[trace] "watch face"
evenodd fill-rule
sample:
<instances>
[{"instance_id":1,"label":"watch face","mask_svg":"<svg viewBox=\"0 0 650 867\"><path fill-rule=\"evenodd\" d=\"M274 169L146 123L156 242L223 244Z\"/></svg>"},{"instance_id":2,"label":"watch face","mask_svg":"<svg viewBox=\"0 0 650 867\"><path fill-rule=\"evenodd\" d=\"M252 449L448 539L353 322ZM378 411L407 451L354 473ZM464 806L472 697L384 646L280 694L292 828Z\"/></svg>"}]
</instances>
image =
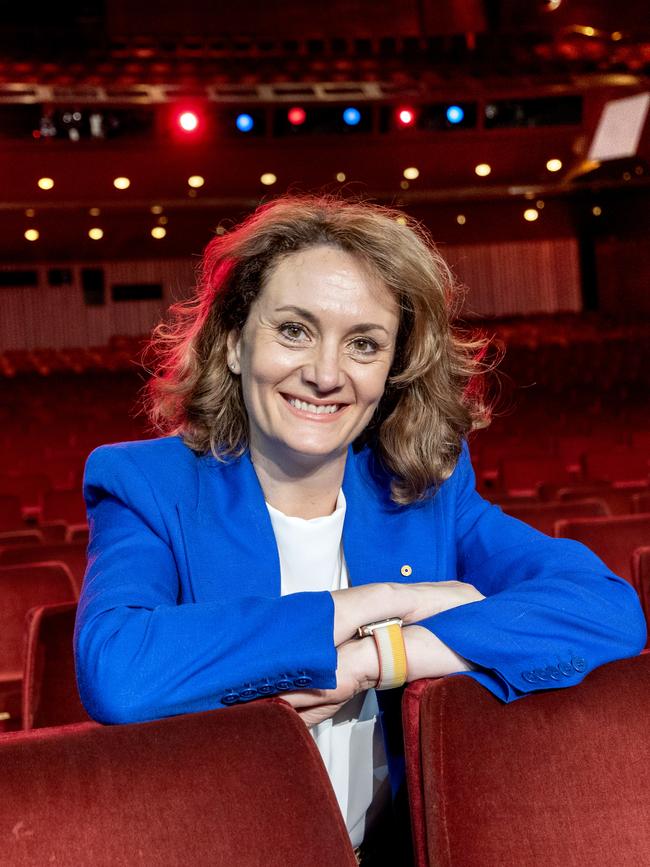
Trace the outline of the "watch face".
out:
<instances>
[{"instance_id":1,"label":"watch face","mask_svg":"<svg viewBox=\"0 0 650 867\"><path fill-rule=\"evenodd\" d=\"M403 622L400 618L388 618L387 619L367 624L358 628L358 637L364 637L371 636L377 630L385 628L394 625L401 627Z\"/></svg>"}]
</instances>

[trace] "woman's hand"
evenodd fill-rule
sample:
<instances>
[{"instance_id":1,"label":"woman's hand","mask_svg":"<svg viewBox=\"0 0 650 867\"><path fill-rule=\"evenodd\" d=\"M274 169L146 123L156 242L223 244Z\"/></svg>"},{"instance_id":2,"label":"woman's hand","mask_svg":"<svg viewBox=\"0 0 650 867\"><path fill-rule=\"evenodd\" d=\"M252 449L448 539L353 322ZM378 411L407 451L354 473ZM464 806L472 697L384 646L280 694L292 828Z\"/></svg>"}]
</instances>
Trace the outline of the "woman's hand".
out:
<instances>
[{"instance_id":1,"label":"woman's hand","mask_svg":"<svg viewBox=\"0 0 650 867\"><path fill-rule=\"evenodd\" d=\"M312 726L334 716L343 704L359 693L375 686L379 678L379 662L374 639L370 637L361 639L352 638L358 627L366 623L391 617L400 617L403 621L409 681L427 677L437 677L471 668L471 664L456 654L427 629L416 626L408 626L446 610L486 598L472 585L459 581L406 583L388 583L367 585L332 592L335 603L335 641L338 653L337 672L337 688L330 690L304 690L285 693L280 696L294 707L308 727Z\"/></svg>"},{"instance_id":2,"label":"woman's hand","mask_svg":"<svg viewBox=\"0 0 650 867\"><path fill-rule=\"evenodd\" d=\"M405 625L415 623L449 609L485 598L473 585L459 581L421 582L405 584L389 582L366 585L332 592L335 608L334 641L337 646L353 637L358 627L367 623L392 617L400 617Z\"/></svg>"},{"instance_id":3,"label":"woman's hand","mask_svg":"<svg viewBox=\"0 0 650 867\"><path fill-rule=\"evenodd\" d=\"M359 693L375 686L379 676L379 662L374 640L369 637L360 640L352 639L338 647L337 680L337 688L329 690L304 690L285 693L280 696L293 706L308 727L312 726L334 716L343 704Z\"/></svg>"}]
</instances>

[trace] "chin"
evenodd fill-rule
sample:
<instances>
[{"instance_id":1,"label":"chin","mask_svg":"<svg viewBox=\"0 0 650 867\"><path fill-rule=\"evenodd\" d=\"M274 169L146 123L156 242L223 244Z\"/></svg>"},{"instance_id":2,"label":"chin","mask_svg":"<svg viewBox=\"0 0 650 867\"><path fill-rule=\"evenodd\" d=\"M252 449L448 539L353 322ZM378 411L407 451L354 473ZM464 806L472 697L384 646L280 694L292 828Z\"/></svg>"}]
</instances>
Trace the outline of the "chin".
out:
<instances>
[{"instance_id":1,"label":"chin","mask_svg":"<svg viewBox=\"0 0 650 867\"><path fill-rule=\"evenodd\" d=\"M324 459L337 457L347 452L347 444L330 445L326 446L321 443L307 443L303 441L295 444L286 443L285 447L288 452L297 459Z\"/></svg>"}]
</instances>

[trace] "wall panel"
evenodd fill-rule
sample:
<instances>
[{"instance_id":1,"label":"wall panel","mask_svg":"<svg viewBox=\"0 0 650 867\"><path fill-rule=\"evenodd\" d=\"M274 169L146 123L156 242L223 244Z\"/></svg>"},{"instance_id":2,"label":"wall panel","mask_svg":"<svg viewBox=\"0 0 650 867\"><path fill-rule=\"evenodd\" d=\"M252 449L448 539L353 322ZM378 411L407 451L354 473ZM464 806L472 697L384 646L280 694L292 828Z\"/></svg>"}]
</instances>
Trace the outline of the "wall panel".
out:
<instances>
[{"instance_id":1,"label":"wall panel","mask_svg":"<svg viewBox=\"0 0 650 867\"><path fill-rule=\"evenodd\" d=\"M47 263L38 266L39 287L0 288L0 350L105 345L113 335L135 335L148 333L171 302L187 295L193 286L198 259L172 259L130 262L92 263L92 267L103 267L105 271L106 303L101 307L85 306L81 286L81 266L73 266L73 282L70 286L52 287L47 284ZM580 278L577 242L571 238L560 239L492 244L445 245L440 248L461 283L468 287L464 311L466 315L500 316L542 312L581 310ZM112 302L110 289L112 283L139 283L163 282L163 301Z\"/></svg>"},{"instance_id":2,"label":"wall panel","mask_svg":"<svg viewBox=\"0 0 650 867\"><path fill-rule=\"evenodd\" d=\"M461 245L450 245L439 248L459 280L467 289L464 311L466 315L499 316L543 312L578 311L582 308L578 246L575 238L560 238L550 240L520 241L504 243Z\"/></svg>"}]
</instances>

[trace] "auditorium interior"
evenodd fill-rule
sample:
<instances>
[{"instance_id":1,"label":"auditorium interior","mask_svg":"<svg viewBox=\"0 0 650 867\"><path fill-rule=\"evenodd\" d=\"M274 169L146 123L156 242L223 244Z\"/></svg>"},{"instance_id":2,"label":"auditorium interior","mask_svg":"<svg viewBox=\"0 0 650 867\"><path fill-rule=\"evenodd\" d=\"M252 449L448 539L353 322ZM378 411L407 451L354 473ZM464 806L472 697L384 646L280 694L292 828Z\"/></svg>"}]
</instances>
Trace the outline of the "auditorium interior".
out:
<instances>
[{"instance_id":1,"label":"auditorium interior","mask_svg":"<svg viewBox=\"0 0 650 867\"><path fill-rule=\"evenodd\" d=\"M2 856L6 865L334 865L358 864L315 747L294 711L276 697L209 712L112 727L90 721L77 693L72 646L75 613L87 563L88 527L82 489L85 460L97 445L156 437L142 407L150 332L171 304L190 297L204 245L233 228L259 204L288 193L321 193L391 206L427 227L462 290L455 327L489 339L491 425L468 436L477 487L482 496L546 534L583 542L636 589L646 617L650 612L650 292L647 263L650 226L650 23L645 2L603 0L352 0L263 2L78 0L46 7L4 3L0 37L0 751ZM402 712L411 844L403 850L403 867L605 867L650 864L650 658L645 654L601 667L572 690L547 689L506 706L465 677L416 681L404 690Z\"/></svg>"}]
</instances>

